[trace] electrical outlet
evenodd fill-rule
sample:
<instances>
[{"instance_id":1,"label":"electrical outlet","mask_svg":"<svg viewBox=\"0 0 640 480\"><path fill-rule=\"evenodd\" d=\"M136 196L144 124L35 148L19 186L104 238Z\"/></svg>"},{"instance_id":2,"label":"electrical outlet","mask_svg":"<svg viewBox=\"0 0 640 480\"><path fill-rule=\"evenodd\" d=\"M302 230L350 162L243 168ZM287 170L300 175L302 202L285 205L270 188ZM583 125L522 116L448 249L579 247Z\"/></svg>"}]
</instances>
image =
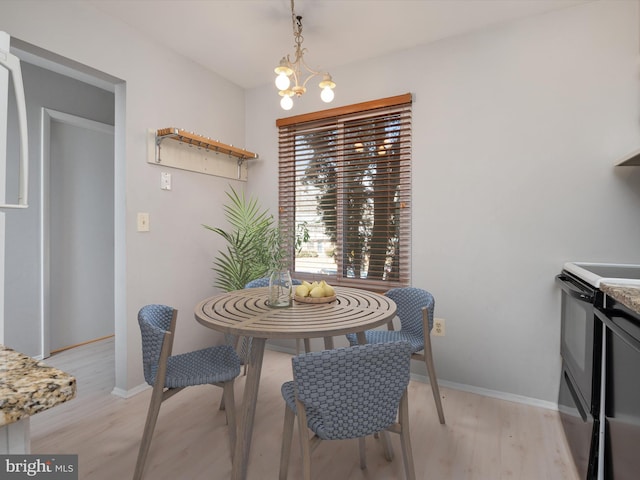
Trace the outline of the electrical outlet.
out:
<instances>
[{"instance_id":1,"label":"electrical outlet","mask_svg":"<svg viewBox=\"0 0 640 480\"><path fill-rule=\"evenodd\" d=\"M435 336L445 336L445 320L441 318L435 318L434 321L432 331L432 335Z\"/></svg>"}]
</instances>

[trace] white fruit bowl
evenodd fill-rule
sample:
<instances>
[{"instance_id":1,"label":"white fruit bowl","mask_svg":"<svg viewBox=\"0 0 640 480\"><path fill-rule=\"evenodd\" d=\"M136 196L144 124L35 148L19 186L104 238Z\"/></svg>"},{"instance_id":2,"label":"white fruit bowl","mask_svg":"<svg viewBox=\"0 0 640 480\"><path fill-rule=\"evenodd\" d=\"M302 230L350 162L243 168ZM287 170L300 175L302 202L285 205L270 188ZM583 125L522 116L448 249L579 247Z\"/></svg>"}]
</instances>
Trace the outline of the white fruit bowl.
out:
<instances>
[{"instance_id":1,"label":"white fruit bowl","mask_svg":"<svg viewBox=\"0 0 640 480\"><path fill-rule=\"evenodd\" d=\"M297 302L313 304L317 304L328 303L332 302L336 300L336 295L331 296L327 297L320 297L316 298L312 297L302 297L295 294L294 298Z\"/></svg>"}]
</instances>

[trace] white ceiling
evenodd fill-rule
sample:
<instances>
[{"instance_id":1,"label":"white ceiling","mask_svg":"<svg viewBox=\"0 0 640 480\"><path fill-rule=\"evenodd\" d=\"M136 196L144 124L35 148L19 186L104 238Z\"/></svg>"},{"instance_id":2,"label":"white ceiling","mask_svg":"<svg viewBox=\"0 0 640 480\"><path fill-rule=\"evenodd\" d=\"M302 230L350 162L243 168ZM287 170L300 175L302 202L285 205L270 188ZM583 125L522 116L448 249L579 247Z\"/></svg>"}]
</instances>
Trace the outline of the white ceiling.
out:
<instances>
[{"instance_id":1,"label":"white ceiling","mask_svg":"<svg viewBox=\"0 0 640 480\"><path fill-rule=\"evenodd\" d=\"M330 71L335 67L428 43L506 22L563 8L571 7L595 0L295 0L295 13L302 16L304 44L308 51L305 58L310 67ZM84 0L99 10L126 23L139 32L245 88L251 88L271 82L275 77L273 70L282 56L292 53L294 43L289 0L127 0Z\"/></svg>"}]
</instances>

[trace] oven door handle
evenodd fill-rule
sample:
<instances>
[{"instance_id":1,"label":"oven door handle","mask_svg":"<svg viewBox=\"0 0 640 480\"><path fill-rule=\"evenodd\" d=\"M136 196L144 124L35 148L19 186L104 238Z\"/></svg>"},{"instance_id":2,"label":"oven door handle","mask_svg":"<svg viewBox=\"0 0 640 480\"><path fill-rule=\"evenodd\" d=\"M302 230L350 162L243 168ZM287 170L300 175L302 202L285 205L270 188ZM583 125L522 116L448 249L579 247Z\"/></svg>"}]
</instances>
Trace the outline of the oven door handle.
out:
<instances>
[{"instance_id":1,"label":"oven door handle","mask_svg":"<svg viewBox=\"0 0 640 480\"><path fill-rule=\"evenodd\" d=\"M594 294L592 292L581 289L572 282L570 280L567 276L561 274L556 276L556 280L560 283L562 289L571 297L581 301L589 303L593 303L595 298Z\"/></svg>"},{"instance_id":2,"label":"oven door handle","mask_svg":"<svg viewBox=\"0 0 640 480\"><path fill-rule=\"evenodd\" d=\"M616 309L603 309L605 310L598 309L596 312L596 316L601 319L606 326L608 328L628 345L632 348L640 352L640 342L635 338L619 326L614 323L610 316L616 316L624 318L632 322L638 321L623 311Z\"/></svg>"},{"instance_id":3,"label":"oven door handle","mask_svg":"<svg viewBox=\"0 0 640 480\"><path fill-rule=\"evenodd\" d=\"M563 374L565 378L564 379L578 411L580 415L584 422L587 422L587 414L580 400L571 380L570 379L568 373L564 370Z\"/></svg>"}]
</instances>

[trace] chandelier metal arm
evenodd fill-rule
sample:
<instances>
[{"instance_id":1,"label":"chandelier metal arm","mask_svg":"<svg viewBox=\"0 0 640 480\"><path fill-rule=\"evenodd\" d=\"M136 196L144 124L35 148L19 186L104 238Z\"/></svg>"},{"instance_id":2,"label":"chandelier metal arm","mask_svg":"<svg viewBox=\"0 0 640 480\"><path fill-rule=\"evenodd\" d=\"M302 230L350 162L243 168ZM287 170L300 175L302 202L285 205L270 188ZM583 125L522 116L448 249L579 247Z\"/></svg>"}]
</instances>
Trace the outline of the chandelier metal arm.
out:
<instances>
[{"instance_id":1,"label":"chandelier metal arm","mask_svg":"<svg viewBox=\"0 0 640 480\"><path fill-rule=\"evenodd\" d=\"M306 92L306 86L310 79L316 76L323 75L323 78L319 85L323 90L321 96L323 101L330 102L333 98L333 89L336 87L329 73L322 73L309 67L305 61L304 56L307 51L302 45L304 38L302 34L302 17L295 14L294 7L294 0L291 0L291 13L294 41L294 60L292 61L289 54L283 57L275 71L278 75L276 82L280 96L283 97L281 101L281 106L286 109L290 109L293 103L290 98L295 95L299 97ZM292 77L293 83L293 87L289 78ZM305 75L304 81L300 83Z\"/></svg>"}]
</instances>

